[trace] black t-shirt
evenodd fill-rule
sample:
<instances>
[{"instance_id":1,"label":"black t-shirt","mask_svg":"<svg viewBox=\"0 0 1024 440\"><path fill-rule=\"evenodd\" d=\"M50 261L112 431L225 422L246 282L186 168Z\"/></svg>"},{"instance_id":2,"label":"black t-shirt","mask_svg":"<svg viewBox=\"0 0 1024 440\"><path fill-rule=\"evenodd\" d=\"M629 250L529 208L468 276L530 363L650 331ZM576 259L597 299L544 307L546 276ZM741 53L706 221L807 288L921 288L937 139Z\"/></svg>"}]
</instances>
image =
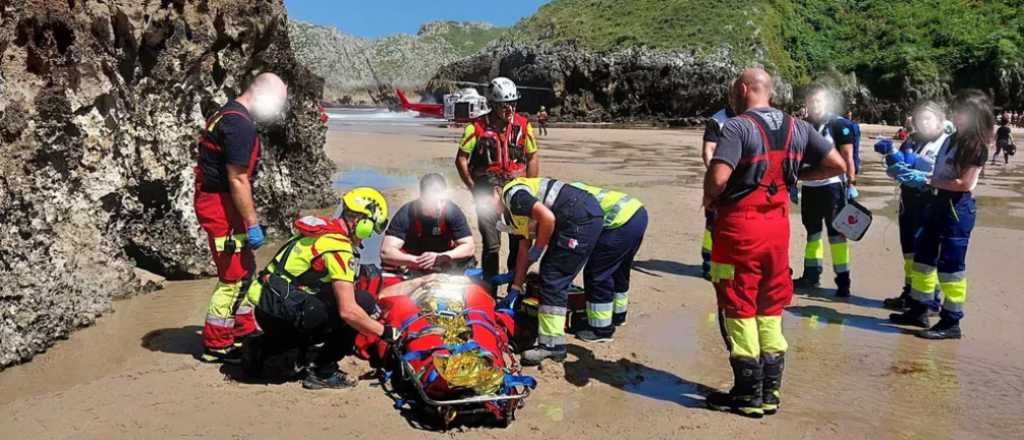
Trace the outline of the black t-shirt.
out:
<instances>
[{"instance_id":1,"label":"black t-shirt","mask_svg":"<svg viewBox=\"0 0 1024 440\"><path fill-rule=\"evenodd\" d=\"M725 121L720 121L715 118L723 116L727 119L736 116L730 109L725 109L707 120L703 137L703 141L717 144L722 136L722 127Z\"/></svg>"},{"instance_id":2,"label":"black t-shirt","mask_svg":"<svg viewBox=\"0 0 1024 440\"><path fill-rule=\"evenodd\" d=\"M533 195L526 191L517 191L512 196L510 201L509 210L513 215L518 216L532 217L532 209L535 204L539 202Z\"/></svg>"},{"instance_id":3,"label":"black t-shirt","mask_svg":"<svg viewBox=\"0 0 1024 440\"><path fill-rule=\"evenodd\" d=\"M227 163L246 168L250 165L257 132L255 124L251 120L251 116L244 106L232 100L222 108L220 112L231 111L236 111L246 115L248 119L239 115L233 114L224 115L210 134L210 138L224 149L224 156Z\"/></svg>"},{"instance_id":4,"label":"black t-shirt","mask_svg":"<svg viewBox=\"0 0 1024 440\"><path fill-rule=\"evenodd\" d=\"M1010 126L1000 126L996 132L996 142L1005 145L1010 143L1011 135L1012 132Z\"/></svg>"},{"instance_id":5,"label":"black t-shirt","mask_svg":"<svg viewBox=\"0 0 1024 440\"><path fill-rule=\"evenodd\" d=\"M199 161L203 176L202 190L208 192L228 192L226 164L230 164L248 169L253 164L254 154L258 160L258 152L254 151L258 134L256 127L245 107L233 100L218 111L219 119L211 119L206 138L221 149L220 153L204 147L200 148ZM224 114L226 112L237 112L242 114ZM251 176L255 179L255 165Z\"/></svg>"},{"instance_id":6,"label":"black t-shirt","mask_svg":"<svg viewBox=\"0 0 1024 440\"><path fill-rule=\"evenodd\" d=\"M405 250L413 254L420 254L424 252L443 252L451 250L451 243L471 236L472 232L464 214L459 207L449 200L443 211L445 231L441 231L439 219L419 214L419 235L417 235L416 218L420 212L415 201L403 205L396 213L385 234L405 241Z\"/></svg>"}]
</instances>

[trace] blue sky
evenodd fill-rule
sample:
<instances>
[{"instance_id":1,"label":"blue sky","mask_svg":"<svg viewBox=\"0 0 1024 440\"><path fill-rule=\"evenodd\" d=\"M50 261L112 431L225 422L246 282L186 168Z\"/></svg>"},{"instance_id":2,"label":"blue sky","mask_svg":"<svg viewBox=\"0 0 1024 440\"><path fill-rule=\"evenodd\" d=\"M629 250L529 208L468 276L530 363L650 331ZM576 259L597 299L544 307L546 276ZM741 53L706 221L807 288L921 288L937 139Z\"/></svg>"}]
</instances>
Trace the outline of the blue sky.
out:
<instances>
[{"instance_id":1,"label":"blue sky","mask_svg":"<svg viewBox=\"0 0 1024 440\"><path fill-rule=\"evenodd\" d=\"M399 32L414 34L424 22L439 20L484 21L501 26L510 26L520 19L533 14L546 0L519 0L505 1L483 0L285 0L285 5L291 18L323 25L332 25L347 33L367 37L377 37Z\"/></svg>"}]
</instances>

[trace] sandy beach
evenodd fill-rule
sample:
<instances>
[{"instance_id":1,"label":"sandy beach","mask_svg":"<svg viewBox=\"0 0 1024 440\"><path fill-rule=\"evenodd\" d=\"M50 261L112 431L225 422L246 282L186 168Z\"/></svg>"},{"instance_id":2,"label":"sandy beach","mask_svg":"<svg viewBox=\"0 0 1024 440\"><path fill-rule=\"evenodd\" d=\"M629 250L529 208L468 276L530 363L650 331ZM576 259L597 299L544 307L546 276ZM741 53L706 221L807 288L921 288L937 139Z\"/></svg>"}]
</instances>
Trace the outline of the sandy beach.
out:
<instances>
[{"instance_id":1,"label":"sandy beach","mask_svg":"<svg viewBox=\"0 0 1024 440\"><path fill-rule=\"evenodd\" d=\"M853 299L835 300L830 267L825 270L823 289L796 297L784 317L784 329L791 346L780 414L758 421L704 409L703 396L709 388L726 387L732 379L716 320L713 287L700 277L699 247L705 220L700 208L701 163L699 130L554 129L540 141L542 175L620 189L642 200L652 216L647 238L634 267L630 321L611 344L592 345L572 340L568 362L529 370L541 383L509 429L466 428L443 436L454 438L730 438L735 437L881 439L1012 438L1024 431L1024 413L1018 401L1024 390L1024 305L1020 300L1024 272L1017 271L1024 234L1024 169L1016 164L990 166L977 192L979 217L967 263L970 288L961 341L930 342L913 337L905 329L888 324L881 299L899 294L903 274L895 215L898 201L895 185L886 178L870 136L895 133L891 127L865 126L862 146L865 170L861 183L862 202L875 212L875 222L865 239L852 245ZM201 350L199 334L213 280L172 282L162 291L117 302L112 313L26 364L0 372L0 438L439 438L443 435L414 429L372 379L346 391L309 392L294 384L241 383L226 379L229 367L201 364L192 357ZM476 224L469 193L459 184L452 165L460 130L428 124L332 124L325 150L340 170L338 187L353 182L385 187L394 210L415 194L415 177L429 170L448 174L458 202ZM792 218L792 265L800 269L805 235L796 209ZM370 373L367 364L347 359L345 367L349 372ZM260 256L265 262L274 249L265 249Z\"/></svg>"}]
</instances>

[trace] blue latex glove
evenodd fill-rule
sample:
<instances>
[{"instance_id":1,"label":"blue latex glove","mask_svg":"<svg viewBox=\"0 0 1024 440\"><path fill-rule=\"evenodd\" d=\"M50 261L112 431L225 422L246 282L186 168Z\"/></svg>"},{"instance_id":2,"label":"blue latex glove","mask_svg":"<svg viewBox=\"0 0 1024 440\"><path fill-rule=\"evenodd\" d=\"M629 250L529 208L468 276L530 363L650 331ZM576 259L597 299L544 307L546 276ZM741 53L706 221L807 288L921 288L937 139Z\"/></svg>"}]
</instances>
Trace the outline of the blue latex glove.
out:
<instances>
[{"instance_id":1,"label":"blue latex glove","mask_svg":"<svg viewBox=\"0 0 1024 440\"><path fill-rule=\"evenodd\" d=\"M927 186L928 176L926 173L920 171L912 170L911 169L910 173L906 174L902 178L898 179L901 183L909 187L917 189L923 188Z\"/></svg>"},{"instance_id":2,"label":"blue latex glove","mask_svg":"<svg viewBox=\"0 0 1024 440\"><path fill-rule=\"evenodd\" d=\"M847 187L847 193L848 199L853 200L857 199L859 196L859 191L853 186L851 185Z\"/></svg>"},{"instance_id":3,"label":"blue latex glove","mask_svg":"<svg viewBox=\"0 0 1024 440\"><path fill-rule=\"evenodd\" d=\"M793 204L799 204L800 198L799 188L795 185L791 185L789 188L789 193L790 199Z\"/></svg>"},{"instance_id":4,"label":"blue latex glove","mask_svg":"<svg viewBox=\"0 0 1024 440\"><path fill-rule=\"evenodd\" d=\"M258 225L252 225L247 228L247 241L250 248L255 250L261 248L265 243L265 237L261 227Z\"/></svg>"},{"instance_id":5,"label":"blue latex glove","mask_svg":"<svg viewBox=\"0 0 1024 440\"><path fill-rule=\"evenodd\" d=\"M531 264L536 262L540 260L546 248L539 247L535 245L529 249L528 254L528 262Z\"/></svg>"},{"instance_id":6,"label":"blue latex glove","mask_svg":"<svg viewBox=\"0 0 1024 440\"><path fill-rule=\"evenodd\" d=\"M874 146L874 151L884 156L887 156L895 152L896 149L891 139L883 138L877 142Z\"/></svg>"},{"instance_id":7,"label":"blue latex glove","mask_svg":"<svg viewBox=\"0 0 1024 440\"><path fill-rule=\"evenodd\" d=\"M490 283L495 286L507 284L511 283L513 281L514 275L512 272L506 272L508 273L498 274L491 278Z\"/></svg>"},{"instance_id":8,"label":"blue latex glove","mask_svg":"<svg viewBox=\"0 0 1024 440\"><path fill-rule=\"evenodd\" d=\"M495 305L497 310L514 316L515 307L519 300L521 293L518 289L510 288L506 296Z\"/></svg>"}]
</instances>

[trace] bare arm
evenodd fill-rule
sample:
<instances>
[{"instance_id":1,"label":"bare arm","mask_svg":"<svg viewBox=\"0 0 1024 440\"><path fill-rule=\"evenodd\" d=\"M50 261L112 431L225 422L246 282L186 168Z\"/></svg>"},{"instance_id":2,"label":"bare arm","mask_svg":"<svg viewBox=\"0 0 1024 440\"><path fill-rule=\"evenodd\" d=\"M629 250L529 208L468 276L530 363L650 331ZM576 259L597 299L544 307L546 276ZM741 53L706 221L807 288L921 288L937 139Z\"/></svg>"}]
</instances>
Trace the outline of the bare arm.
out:
<instances>
[{"instance_id":1,"label":"bare arm","mask_svg":"<svg viewBox=\"0 0 1024 440\"><path fill-rule=\"evenodd\" d=\"M385 237L381 247L381 258L382 262L388 265L397 267L410 266L415 266L416 256L403 252L402 249L405 243L405 240L389 235Z\"/></svg>"},{"instance_id":2,"label":"bare arm","mask_svg":"<svg viewBox=\"0 0 1024 440\"><path fill-rule=\"evenodd\" d=\"M374 320L360 307L356 301L354 284L350 282L334 281L332 287L339 305L339 314L343 321L360 333L375 336L382 336L384 329L383 324Z\"/></svg>"},{"instance_id":3,"label":"bare arm","mask_svg":"<svg viewBox=\"0 0 1024 440\"><path fill-rule=\"evenodd\" d=\"M702 149L702 156L704 164L706 168L711 168L711 159L713 158L715 150L717 146L717 142L712 142L704 141Z\"/></svg>"},{"instance_id":4,"label":"bare arm","mask_svg":"<svg viewBox=\"0 0 1024 440\"><path fill-rule=\"evenodd\" d=\"M948 179L932 178L928 184L933 187L944 190L956 192L963 192L970 191L975 185L978 180L983 168L978 166L969 166L964 168L959 177L955 179Z\"/></svg>"},{"instance_id":5,"label":"bare arm","mask_svg":"<svg viewBox=\"0 0 1024 440\"><path fill-rule=\"evenodd\" d=\"M518 289L521 291L525 280L528 269L528 251L532 244L530 239L521 238L516 259L516 270L510 287Z\"/></svg>"},{"instance_id":6,"label":"bare arm","mask_svg":"<svg viewBox=\"0 0 1024 440\"><path fill-rule=\"evenodd\" d=\"M542 248L546 248L549 244L554 231L556 218L551 210L542 203L538 202L533 205L531 217L537 222L537 231L535 239L536 241L535 246Z\"/></svg>"},{"instance_id":7,"label":"bare arm","mask_svg":"<svg viewBox=\"0 0 1024 440\"><path fill-rule=\"evenodd\" d=\"M856 181L856 167L854 159L853 148L853 144L845 144L838 146L838 148L846 167L846 172L847 182L853 185Z\"/></svg>"},{"instance_id":8,"label":"bare arm","mask_svg":"<svg viewBox=\"0 0 1024 440\"><path fill-rule=\"evenodd\" d=\"M475 183L470 173L469 166L469 155L466 153L460 150L456 157L455 164L461 179L468 189L473 190Z\"/></svg>"},{"instance_id":9,"label":"bare arm","mask_svg":"<svg viewBox=\"0 0 1024 440\"><path fill-rule=\"evenodd\" d=\"M821 180L826 179L840 175L846 172L846 163L838 150L832 149L821 162L818 167L814 168L800 170L798 178L801 180Z\"/></svg>"},{"instance_id":10,"label":"bare arm","mask_svg":"<svg viewBox=\"0 0 1024 440\"><path fill-rule=\"evenodd\" d=\"M719 161L714 161L706 172L704 182L704 186L703 207L710 208L725 189L729 179L732 175L733 169L729 164Z\"/></svg>"},{"instance_id":11,"label":"bare arm","mask_svg":"<svg viewBox=\"0 0 1024 440\"><path fill-rule=\"evenodd\" d=\"M539 176L539 163L540 161L538 153L534 153L529 155L527 165L527 177L533 178Z\"/></svg>"},{"instance_id":12,"label":"bare arm","mask_svg":"<svg viewBox=\"0 0 1024 440\"><path fill-rule=\"evenodd\" d=\"M235 165L227 164L228 184L232 200L246 226L258 225L258 221L252 194L252 186L249 178L247 168ZM241 233L245 231L235 231L235 233Z\"/></svg>"},{"instance_id":13,"label":"bare arm","mask_svg":"<svg viewBox=\"0 0 1024 440\"><path fill-rule=\"evenodd\" d=\"M453 260L459 260L472 257L475 253L475 242L472 236L466 237L456 241L456 248L447 251L441 254L447 256Z\"/></svg>"}]
</instances>

